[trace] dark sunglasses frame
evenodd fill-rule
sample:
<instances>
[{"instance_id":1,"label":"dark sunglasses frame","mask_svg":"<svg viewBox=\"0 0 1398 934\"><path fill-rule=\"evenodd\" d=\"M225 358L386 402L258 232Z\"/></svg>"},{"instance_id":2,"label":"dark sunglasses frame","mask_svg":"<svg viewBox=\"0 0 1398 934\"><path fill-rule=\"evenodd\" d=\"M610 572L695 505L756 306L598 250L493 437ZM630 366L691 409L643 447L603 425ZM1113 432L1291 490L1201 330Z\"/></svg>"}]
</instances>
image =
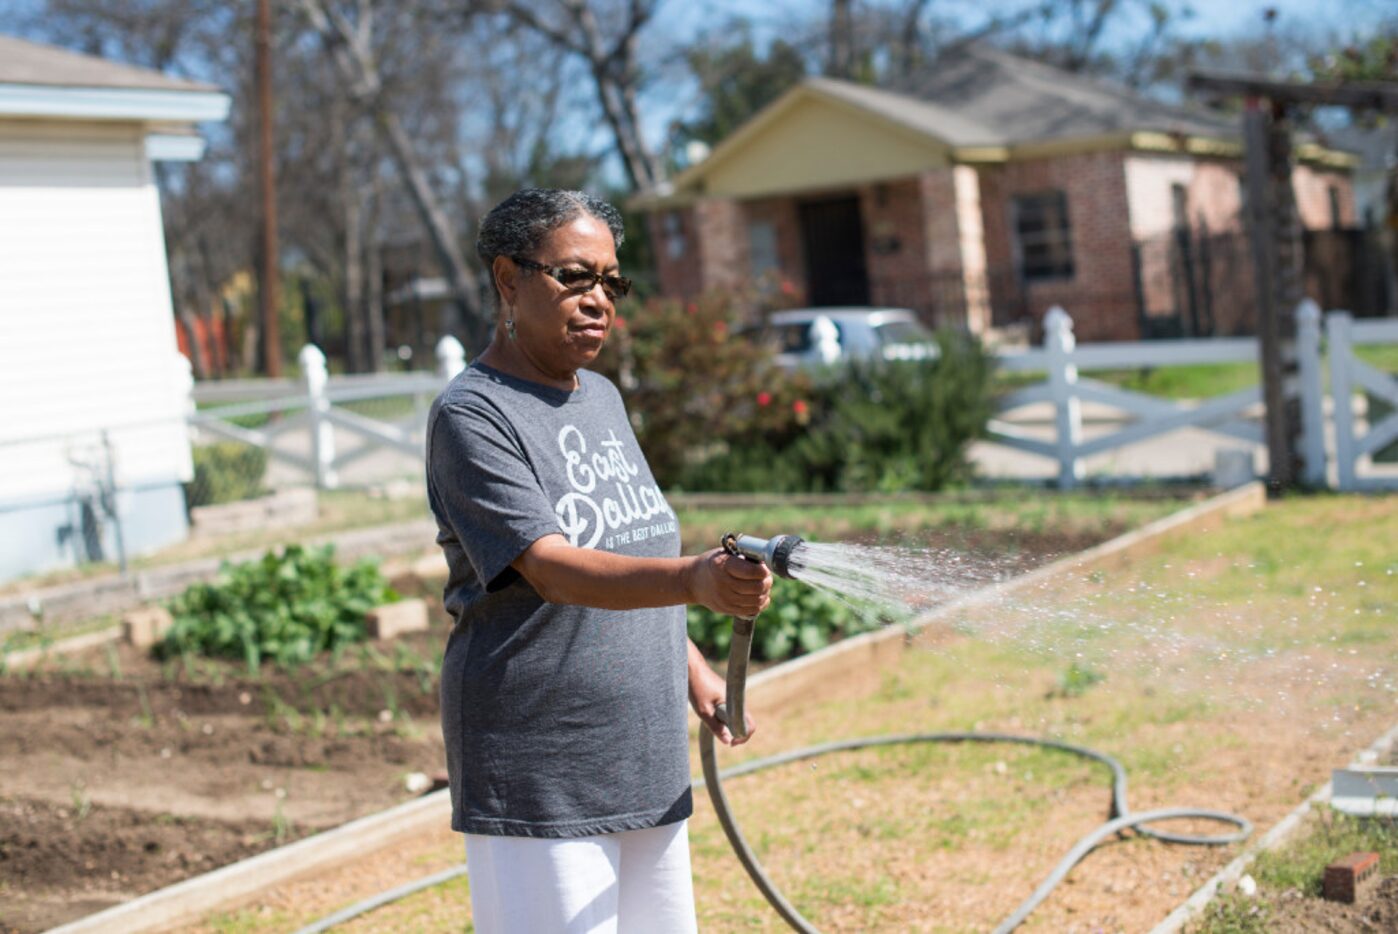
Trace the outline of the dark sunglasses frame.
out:
<instances>
[{"instance_id":1,"label":"dark sunglasses frame","mask_svg":"<svg viewBox=\"0 0 1398 934\"><path fill-rule=\"evenodd\" d=\"M626 297L632 286L632 280L625 276L600 274L579 266L550 266L520 257L509 257L512 261L522 268L542 272L555 280L568 291L577 294L584 294L590 291L600 283L606 295L613 300ZM562 278L565 273L571 277L584 276L589 277L586 286L568 285Z\"/></svg>"}]
</instances>

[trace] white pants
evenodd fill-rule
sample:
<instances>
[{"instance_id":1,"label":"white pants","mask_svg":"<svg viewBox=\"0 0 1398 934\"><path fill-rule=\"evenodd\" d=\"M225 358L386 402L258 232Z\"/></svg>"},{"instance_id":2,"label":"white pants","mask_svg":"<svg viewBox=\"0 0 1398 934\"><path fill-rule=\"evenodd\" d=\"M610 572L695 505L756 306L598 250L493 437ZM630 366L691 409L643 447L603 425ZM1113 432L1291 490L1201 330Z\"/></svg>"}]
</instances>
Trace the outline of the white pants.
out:
<instances>
[{"instance_id":1,"label":"white pants","mask_svg":"<svg viewBox=\"0 0 1398 934\"><path fill-rule=\"evenodd\" d=\"M655 828L576 838L558 839L465 835L474 928L480 934L693 934L697 932L687 834L687 820Z\"/></svg>"}]
</instances>

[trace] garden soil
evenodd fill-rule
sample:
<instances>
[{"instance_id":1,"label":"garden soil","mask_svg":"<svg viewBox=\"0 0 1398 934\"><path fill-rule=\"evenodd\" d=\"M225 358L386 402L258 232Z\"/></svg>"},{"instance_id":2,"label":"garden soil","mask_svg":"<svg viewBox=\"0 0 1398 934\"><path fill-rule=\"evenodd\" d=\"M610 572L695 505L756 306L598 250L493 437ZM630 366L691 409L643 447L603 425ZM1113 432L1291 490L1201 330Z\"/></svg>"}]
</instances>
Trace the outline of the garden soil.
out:
<instances>
[{"instance_id":1,"label":"garden soil","mask_svg":"<svg viewBox=\"0 0 1398 934\"><path fill-rule=\"evenodd\" d=\"M237 663L161 664L124 644L54 659L35 671L0 674L0 932L37 932L293 840L393 806L411 797L404 778L415 771L431 775L444 769L434 670L421 662L439 657L448 631L439 603L434 603L432 630L376 647L370 659L324 667L249 676ZM994 556L1001 573L1014 573L1094 544L1120 530L1102 529L1093 534L953 531L943 545Z\"/></svg>"}]
</instances>

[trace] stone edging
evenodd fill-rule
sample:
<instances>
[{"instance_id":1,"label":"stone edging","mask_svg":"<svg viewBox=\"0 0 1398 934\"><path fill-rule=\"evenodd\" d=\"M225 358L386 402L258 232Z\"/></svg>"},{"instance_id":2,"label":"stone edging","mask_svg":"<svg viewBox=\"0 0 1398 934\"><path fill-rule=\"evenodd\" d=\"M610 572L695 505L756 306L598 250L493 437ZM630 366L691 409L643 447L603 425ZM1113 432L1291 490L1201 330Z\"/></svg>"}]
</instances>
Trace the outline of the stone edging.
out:
<instances>
[{"instance_id":1,"label":"stone edging","mask_svg":"<svg viewBox=\"0 0 1398 934\"><path fill-rule=\"evenodd\" d=\"M443 790L164 888L57 928L48 934L132 934L166 928L247 898L274 884L322 871L447 822L450 814L449 791ZM1048 578L1141 553L1172 535L1220 524L1225 518L1254 513L1265 505L1265 488L1259 482L1220 495L1100 545L942 605L912 623L914 630L949 619L958 611L987 603ZM892 662L907 643L907 630L896 627L854 637L759 673L750 680L749 688L767 704L808 692L840 671Z\"/></svg>"}]
</instances>

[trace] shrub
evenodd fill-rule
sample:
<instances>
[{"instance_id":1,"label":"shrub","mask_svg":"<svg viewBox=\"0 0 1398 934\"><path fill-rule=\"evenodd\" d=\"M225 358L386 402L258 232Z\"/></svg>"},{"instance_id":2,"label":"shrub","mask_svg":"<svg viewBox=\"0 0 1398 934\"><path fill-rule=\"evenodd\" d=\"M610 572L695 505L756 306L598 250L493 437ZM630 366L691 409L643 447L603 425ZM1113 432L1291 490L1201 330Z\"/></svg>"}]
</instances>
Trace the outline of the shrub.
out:
<instances>
[{"instance_id":1,"label":"shrub","mask_svg":"<svg viewBox=\"0 0 1398 934\"><path fill-rule=\"evenodd\" d=\"M371 608L397 598L374 564L366 561L347 569L334 563L332 547L310 550L293 544L279 554L270 551L259 560L225 566L217 582L194 584L169 604L175 621L164 641L155 646L158 657L191 654L245 659L250 671L256 672L265 658L287 667L312 660L320 651L338 651L346 645L366 639L365 614Z\"/></svg>"},{"instance_id":2,"label":"shrub","mask_svg":"<svg viewBox=\"0 0 1398 934\"><path fill-rule=\"evenodd\" d=\"M657 481L666 488L681 484L689 464L756 437L788 438L797 432L811 381L803 374L789 374L774 365L770 346L733 336L744 323L746 304L738 294L714 292L688 304L666 299L628 305L619 317L611 338L596 367L621 387L639 441Z\"/></svg>"},{"instance_id":3,"label":"shrub","mask_svg":"<svg viewBox=\"0 0 1398 934\"><path fill-rule=\"evenodd\" d=\"M936 360L858 363L835 367L821 374L806 400L793 401L796 421L782 431L752 432L726 437L725 449L684 471L685 488L724 491L816 492L861 492L936 491L970 476L966 451L971 441L983 435L992 410L990 386L991 360L974 340L945 331L937 336L941 352Z\"/></svg>"},{"instance_id":4,"label":"shrub","mask_svg":"<svg viewBox=\"0 0 1398 934\"><path fill-rule=\"evenodd\" d=\"M257 446L231 441L193 447L193 479L186 487L187 504L190 508L251 498L260 494L268 460L267 451Z\"/></svg>"},{"instance_id":5,"label":"shrub","mask_svg":"<svg viewBox=\"0 0 1398 934\"><path fill-rule=\"evenodd\" d=\"M971 441L983 435L993 407L990 395L991 361L974 339L944 331L937 336L941 354L934 360L897 362L857 363L829 375L819 393L810 431L796 440L794 455L813 484L828 490L893 492L908 490L936 491L969 476L971 469L965 453Z\"/></svg>"},{"instance_id":6,"label":"shrub","mask_svg":"<svg viewBox=\"0 0 1398 934\"><path fill-rule=\"evenodd\" d=\"M758 618L753 638L752 657L757 660L776 661L815 651L842 637L878 628L879 622L871 616L866 619L848 605L828 593L795 581L779 578L774 580L769 608ZM687 624L689 636L707 658L725 658L728 652L732 633L732 617L716 613L703 607L690 605L687 609Z\"/></svg>"}]
</instances>

